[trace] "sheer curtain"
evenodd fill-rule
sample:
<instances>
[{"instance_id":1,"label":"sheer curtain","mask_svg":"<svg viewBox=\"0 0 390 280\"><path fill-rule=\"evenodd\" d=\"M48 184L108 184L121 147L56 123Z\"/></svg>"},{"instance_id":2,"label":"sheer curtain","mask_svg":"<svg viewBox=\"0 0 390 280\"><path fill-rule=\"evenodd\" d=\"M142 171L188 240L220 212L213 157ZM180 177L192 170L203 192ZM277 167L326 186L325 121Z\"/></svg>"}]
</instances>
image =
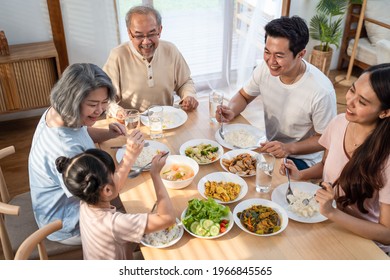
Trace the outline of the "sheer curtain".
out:
<instances>
[{"instance_id":1,"label":"sheer curtain","mask_svg":"<svg viewBox=\"0 0 390 280\"><path fill-rule=\"evenodd\" d=\"M174 43L182 53L190 67L192 75L199 93L206 93L211 89L219 89L224 91L228 99L247 80L257 61L262 57L264 37L264 26L270 20L280 16L282 7L282 0L159 0L117 0L118 18L121 42L129 41L125 24L125 14L131 6L142 4L151 4L161 13L163 29L161 39Z\"/></svg>"}]
</instances>

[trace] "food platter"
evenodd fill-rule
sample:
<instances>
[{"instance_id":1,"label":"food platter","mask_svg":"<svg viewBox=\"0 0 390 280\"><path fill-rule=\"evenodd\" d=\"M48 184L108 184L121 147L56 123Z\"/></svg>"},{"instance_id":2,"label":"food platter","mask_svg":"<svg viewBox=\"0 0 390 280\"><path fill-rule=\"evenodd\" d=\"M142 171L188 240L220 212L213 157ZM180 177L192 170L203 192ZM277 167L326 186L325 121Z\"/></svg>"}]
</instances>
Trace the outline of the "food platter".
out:
<instances>
[{"instance_id":1,"label":"food platter","mask_svg":"<svg viewBox=\"0 0 390 280\"><path fill-rule=\"evenodd\" d=\"M173 129L178 127L182 125L187 121L188 117L187 113L184 110L176 108L172 106L162 106L163 108L163 114L164 118L163 123L163 129L166 130ZM149 126L149 121L147 116L145 116L141 115L141 123L146 126Z\"/></svg>"},{"instance_id":2,"label":"food platter","mask_svg":"<svg viewBox=\"0 0 390 280\"><path fill-rule=\"evenodd\" d=\"M318 212L313 215L314 216L309 217L305 217L296 213L292 210L290 206L287 202L285 196L288 185L284 183L275 188L272 193L271 198L274 202L278 204L285 209L289 218L296 221L304 223L318 223L327 220L327 218ZM311 195L314 195L316 191L320 188L319 186L308 182L291 182L291 187L293 191L296 190L307 193Z\"/></svg>"},{"instance_id":3,"label":"food platter","mask_svg":"<svg viewBox=\"0 0 390 280\"><path fill-rule=\"evenodd\" d=\"M241 189L237 197L233 200L225 202L221 200L214 198L212 198L218 202L218 203L223 204L233 203L238 201L245 197L248 191L248 186L244 179L243 179L237 175L231 173L225 172L215 172L207 175L201 178L198 183L198 190L201 195L205 198L207 199L207 196L205 194L205 183L208 181L214 181L221 182L219 181L228 182L232 182L240 185Z\"/></svg>"},{"instance_id":4,"label":"food platter","mask_svg":"<svg viewBox=\"0 0 390 280\"><path fill-rule=\"evenodd\" d=\"M143 237L141 240L141 244L148 247L155 248L166 248L171 246L175 244L182 238L184 231L184 226L181 224L179 219L176 219L176 223L172 229L171 230L165 229L161 231L145 235ZM167 234L171 234L172 239L168 237L168 239L167 239L163 236Z\"/></svg>"},{"instance_id":5,"label":"food platter","mask_svg":"<svg viewBox=\"0 0 390 280\"><path fill-rule=\"evenodd\" d=\"M211 147L217 147L219 151L215 152L217 156L211 160L209 161L201 160L201 158L192 157L190 156L192 158L196 161L197 161L199 165L204 165L212 163L220 159L224 152L223 148L220 144L215 141L207 139L195 139L188 141L181 145L179 152L182 155L186 155L185 150L190 147L195 147L203 144L206 145L211 145Z\"/></svg>"},{"instance_id":6,"label":"food platter","mask_svg":"<svg viewBox=\"0 0 390 280\"><path fill-rule=\"evenodd\" d=\"M219 133L219 130L216 131L215 136L216 141L226 148L231 149L235 149L234 145L245 148L251 146L260 145L258 144L266 141L266 137L265 132L251 125L245 124L224 124L224 131L225 139L222 139ZM236 134L237 139L235 139L234 143L230 143L228 138L232 138L228 136L232 134ZM255 149L253 146L251 150Z\"/></svg>"},{"instance_id":7,"label":"food platter","mask_svg":"<svg viewBox=\"0 0 390 280\"><path fill-rule=\"evenodd\" d=\"M251 150L243 149L237 149L235 150L231 150L221 156L220 160L220 164L223 169L228 172L231 173L235 174L241 177L250 177L256 175L256 163L255 165L251 167L253 171L250 173L244 174L246 173L239 172L235 173L230 170L222 163L226 160L230 161L234 159L239 155L244 154L249 154L252 158L253 159L257 159L257 158L259 154L258 153ZM249 169L246 163L243 163L242 169L247 170Z\"/></svg>"},{"instance_id":8,"label":"food platter","mask_svg":"<svg viewBox=\"0 0 390 280\"><path fill-rule=\"evenodd\" d=\"M132 170L137 169L143 166L152 160L153 157L159 152L170 152L169 148L164 144L157 141L147 140L145 140L145 145L148 145L147 146L143 148L140 155L137 158L133 166L132 165ZM125 151L126 145L123 145L122 148L118 149L116 153L116 159L119 164L124 155ZM150 170L150 168L145 168L144 171L146 171Z\"/></svg>"},{"instance_id":9,"label":"food platter","mask_svg":"<svg viewBox=\"0 0 390 280\"><path fill-rule=\"evenodd\" d=\"M225 217L221 217L224 219L229 220L229 223L227 229L226 227L226 231L215 236L200 236L190 231L192 230L185 228L187 227L183 225L184 230L194 237L204 239L214 239L219 238L225 235L226 234L233 228L234 222L233 216L231 211L229 211L229 215ZM183 220L186 214L187 210L187 208L182 212L181 219Z\"/></svg>"},{"instance_id":10,"label":"food platter","mask_svg":"<svg viewBox=\"0 0 390 280\"><path fill-rule=\"evenodd\" d=\"M263 237L276 235L279 234L285 230L288 224L288 216L285 209L276 203L272 201L264 199L256 198L249 199L241 202L234 208L233 215L234 220L237 225L244 231L250 234ZM260 205L264 206L269 207L276 211L279 216L281 221L280 225L280 229L276 232L271 233L267 234L258 234L253 232L249 230L241 223L240 219L237 215L238 213L243 211L253 206L254 205Z\"/></svg>"}]
</instances>

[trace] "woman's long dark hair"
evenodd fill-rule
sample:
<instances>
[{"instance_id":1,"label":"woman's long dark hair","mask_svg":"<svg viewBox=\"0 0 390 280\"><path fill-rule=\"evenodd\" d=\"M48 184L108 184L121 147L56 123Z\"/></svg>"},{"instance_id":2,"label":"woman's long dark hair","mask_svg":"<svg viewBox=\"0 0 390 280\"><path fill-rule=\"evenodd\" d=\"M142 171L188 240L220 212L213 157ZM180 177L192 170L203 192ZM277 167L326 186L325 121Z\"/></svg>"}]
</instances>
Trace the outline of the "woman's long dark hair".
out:
<instances>
[{"instance_id":1,"label":"woman's long dark hair","mask_svg":"<svg viewBox=\"0 0 390 280\"><path fill-rule=\"evenodd\" d=\"M364 213L368 213L364 206L365 199L373 197L374 192L380 190L384 185L384 171L390 152L390 117L386 117L382 119L378 117L376 127L373 131L366 139L361 146L356 149L350 160L345 166L335 184L340 186L346 194L337 198L337 203L343 207L356 203L360 212ZM381 104L381 110L385 110L390 108L390 63L386 63L373 66L367 69L364 73L369 73L369 81Z\"/></svg>"}]
</instances>

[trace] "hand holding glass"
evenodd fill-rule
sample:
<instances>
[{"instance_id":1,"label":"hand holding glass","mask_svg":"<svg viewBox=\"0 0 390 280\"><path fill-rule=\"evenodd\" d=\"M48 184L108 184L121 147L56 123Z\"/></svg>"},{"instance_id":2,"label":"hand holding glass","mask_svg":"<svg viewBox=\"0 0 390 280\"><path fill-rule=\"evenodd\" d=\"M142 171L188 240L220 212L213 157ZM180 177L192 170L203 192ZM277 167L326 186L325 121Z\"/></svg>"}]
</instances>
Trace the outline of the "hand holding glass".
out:
<instances>
[{"instance_id":1,"label":"hand holding glass","mask_svg":"<svg viewBox=\"0 0 390 280\"><path fill-rule=\"evenodd\" d=\"M268 153L260 153L258 157L257 156L256 173L256 192L265 193L269 192L271 187L272 180L272 176L275 163L275 158L272 154Z\"/></svg>"},{"instance_id":2,"label":"hand holding glass","mask_svg":"<svg viewBox=\"0 0 390 280\"><path fill-rule=\"evenodd\" d=\"M125 110L125 121L126 131L128 135L133 131L131 130L138 129L140 126L140 115L138 110L134 109L127 109L129 110Z\"/></svg>"}]
</instances>

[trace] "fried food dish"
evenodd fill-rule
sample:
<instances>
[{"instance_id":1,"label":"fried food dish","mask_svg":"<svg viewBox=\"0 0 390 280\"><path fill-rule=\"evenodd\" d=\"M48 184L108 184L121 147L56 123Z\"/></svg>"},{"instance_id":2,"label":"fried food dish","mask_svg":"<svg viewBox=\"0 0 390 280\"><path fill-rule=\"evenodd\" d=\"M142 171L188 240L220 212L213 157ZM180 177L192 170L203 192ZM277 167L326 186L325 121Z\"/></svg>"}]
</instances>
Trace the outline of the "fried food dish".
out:
<instances>
[{"instance_id":1,"label":"fried food dish","mask_svg":"<svg viewBox=\"0 0 390 280\"><path fill-rule=\"evenodd\" d=\"M260 205L253 205L253 206L242 211L237 213L237 215L241 222L244 227L250 231L254 233L262 235L263 234L270 234L276 232L280 230L281 220L277 212L274 210L272 208Z\"/></svg>"},{"instance_id":2,"label":"fried food dish","mask_svg":"<svg viewBox=\"0 0 390 280\"><path fill-rule=\"evenodd\" d=\"M205 194L207 197L211 197L217 199L218 199L224 202L228 202L233 200L237 198L241 190L241 185L238 184L233 182L225 182L207 181L205 184Z\"/></svg>"},{"instance_id":3,"label":"fried food dish","mask_svg":"<svg viewBox=\"0 0 390 280\"><path fill-rule=\"evenodd\" d=\"M236 174L240 176L249 175L255 175L256 173L256 159L253 157L248 153L242 153L230 160L226 159L222 159L222 164L232 173Z\"/></svg>"}]
</instances>

